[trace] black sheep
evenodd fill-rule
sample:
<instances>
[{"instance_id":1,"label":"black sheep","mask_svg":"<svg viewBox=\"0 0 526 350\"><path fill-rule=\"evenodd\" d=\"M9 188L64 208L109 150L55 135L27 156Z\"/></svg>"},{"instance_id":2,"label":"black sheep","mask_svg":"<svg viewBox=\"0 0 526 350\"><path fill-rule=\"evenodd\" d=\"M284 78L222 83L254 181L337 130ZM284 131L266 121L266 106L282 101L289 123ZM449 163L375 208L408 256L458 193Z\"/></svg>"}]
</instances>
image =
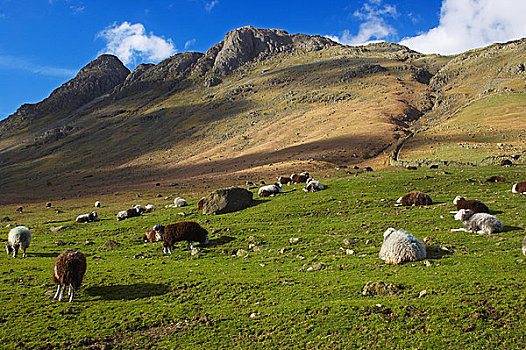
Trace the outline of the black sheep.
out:
<instances>
[{"instance_id":1,"label":"black sheep","mask_svg":"<svg viewBox=\"0 0 526 350\"><path fill-rule=\"evenodd\" d=\"M54 296L54 299L62 300L66 285L69 286L69 302L72 302L74 296L74 292L80 288L87 266L86 258L84 254L75 250L67 250L58 256L55 262L53 270L53 281L58 284L57 292Z\"/></svg>"},{"instance_id":2,"label":"black sheep","mask_svg":"<svg viewBox=\"0 0 526 350\"><path fill-rule=\"evenodd\" d=\"M182 221L164 226L159 224L155 225L153 229L163 237L164 245L163 252L171 254L173 246L176 242L183 241L188 241L187 250L193 249L193 242L199 242L202 244L209 244L209 235L207 231L196 222L190 221Z\"/></svg>"}]
</instances>

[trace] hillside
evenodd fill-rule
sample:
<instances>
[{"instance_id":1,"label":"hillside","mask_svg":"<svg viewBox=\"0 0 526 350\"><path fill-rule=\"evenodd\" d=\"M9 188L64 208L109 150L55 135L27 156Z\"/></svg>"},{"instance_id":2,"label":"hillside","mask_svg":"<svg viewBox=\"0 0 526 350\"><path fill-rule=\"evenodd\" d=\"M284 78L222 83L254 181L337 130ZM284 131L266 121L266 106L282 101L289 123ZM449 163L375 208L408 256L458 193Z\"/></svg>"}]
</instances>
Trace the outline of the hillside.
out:
<instances>
[{"instance_id":1,"label":"hillside","mask_svg":"<svg viewBox=\"0 0 526 350\"><path fill-rule=\"evenodd\" d=\"M226 34L225 39L204 53L180 53L156 65L141 65L128 74L116 57L102 56L85 67L77 77L55 91L49 98L38 104L25 106L0 124L0 154L2 202L24 201L47 197L76 196L150 185L160 182L197 183L232 180L239 176L259 177L301 170L329 170L339 166L366 163L380 166L387 163L387 155L398 140L408 135L415 126L436 122L478 96L497 91L524 91L524 73L519 62L526 62L524 40L485 48L453 57L423 55L396 44L383 43L357 47L342 46L322 37L297 34L291 35L283 31L242 27ZM93 81L85 82L85 71L98 72ZM70 103L62 107L57 96L67 96ZM486 77L483 82L473 83L482 73ZM77 100L67 87L76 87ZM102 85L102 76L109 76Z\"/></svg>"}]
</instances>

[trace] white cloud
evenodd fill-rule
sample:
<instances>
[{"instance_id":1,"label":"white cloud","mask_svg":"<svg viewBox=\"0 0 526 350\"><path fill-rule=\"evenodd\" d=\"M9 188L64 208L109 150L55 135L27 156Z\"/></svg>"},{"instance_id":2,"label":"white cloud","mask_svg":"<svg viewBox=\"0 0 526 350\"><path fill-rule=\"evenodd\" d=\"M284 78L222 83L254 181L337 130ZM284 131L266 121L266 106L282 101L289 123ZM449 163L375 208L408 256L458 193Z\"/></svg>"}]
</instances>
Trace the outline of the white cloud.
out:
<instances>
[{"instance_id":1,"label":"white cloud","mask_svg":"<svg viewBox=\"0 0 526 350\"><path fill-rule=\"evenodd\" d=\"M422 53L456 54L472 49L485 46L495 42L503 42L521 38L526 36L526 22L525 18L526 8L526 0L443 0L440 17L440 21L438 26L418 36L403 39L400 43Z\"/></svg>"},{"instance_id":2,"label":"white cloud","mask_svg":"<svg viewBox=\"0 0 526 350\"><path fill-rule=\"evenodd\" d=\"M108 53L113 54L119 57L125 65L139 61L147 60L155 63L160 61L175 54L176 50L174 45L171 39L165 39L157 36L152 33L147 34L144 27L141 23L133 24L128 22L124 22L118 26L116 23L109 27L98 33L97 36L104 38L108 43L101 53Z\"/></svg>"},{"instance_id":3,"label":"white cloud","mask_svg":"<svg viewBox=\"0 0 526 350\"><path fill-rule=\"evenodd\" d=\"M194 45L195 45L196 41L196 40L194 37L193 39L186 41L184 48L186 50Z\"/></svg>"},{"instance_id":4,"label":"white cloud","mask_svg":"<svg viewBox=\"0 0 526 350\"><path fill-rule=\"evenodd\" d=\"M214 0L207 2L205 5L205 9L207 12L211 12L214 7L219 3L219 0Z\"/></svg>"},{"instance_id":5,"label":"white cloud","mask_svg":"<svg viewBox=\"0 0 526 350\"><path fill-rule=\"evenodd\" d=\"M359 32L355 35L351 34L350 30L344 30L339 36L331 35L327 35L327 37L337 42L347 45L361 45L373 42L381 41L395 37L397 33L396 29L387 22L387 19L399 17L396 6L386 4L382 4L382 0L369 0L358 10L353 13L352 15L363 22L359 25Z\"/></svg>"},{"instance_id":6,"label":"white cloud","mask_svg":"<svg viewBox=\"0 0 526 350\"><path fill-rule=\"evenodd\" d=\"M58 77L71 78L75 76L78 72L78 70L49 66L45 66L36 64L26 59L20 57L8 56L0 56L0 68L5 68L10 69L21 70L29 72L46 76Z\"/></svg>"}]
</instances>

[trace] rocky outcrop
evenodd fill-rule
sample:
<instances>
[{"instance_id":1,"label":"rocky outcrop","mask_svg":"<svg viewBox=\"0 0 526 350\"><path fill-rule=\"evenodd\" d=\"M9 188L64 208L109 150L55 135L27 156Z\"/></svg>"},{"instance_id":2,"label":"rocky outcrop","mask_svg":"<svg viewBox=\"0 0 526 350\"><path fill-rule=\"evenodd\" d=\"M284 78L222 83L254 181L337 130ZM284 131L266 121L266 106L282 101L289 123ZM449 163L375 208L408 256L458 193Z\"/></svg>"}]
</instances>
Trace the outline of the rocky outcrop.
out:
<instances>
[{"instance_id":1,"label":"rocky outcrop","mask_svg":"<svg viewBox=\"0 0 526 350\"><path fill-rule=\"evenodd\" d=\"M210 72L217 75L224 76L230 73L237 68L246 63L258 59L263 59L282 52L291 52L300 50L307 51L315 51L332 46L339 45L327 38L319 36L311 36L299 34L295 35L291 35L282 30L272 29L257 29L250 26L246 26L227 33L224 40L207 51L205 55L200 59L193 71L200 75Z\"/></svg>"},{"instance_id":2,"label":"rocky outcrop","mask_svg":"<svg viewBox=\"0 0 526 350\"><path fill-rule=\"evenodd\" d=\"M203 55L202 53L182 53L171 57L163 61L156 65L139 65L126 79L123 84L117 87L114 92L115 98L122 98L134 93L145 91L153 87L160 89L169 90L176 86L176 85L190 74L192 68Z\"/></svg>"},{"instance_id":3,"label":"rocky outcrop","mask_svg":"<svg viewBox=\"0 0 526 350\"><path fill-rule=\"evenodd\" d=\"M67 82L52 92L50 96L41 102L36 104L23 104L16 112L1 123L0 130L4 131L15 125L21 121L30 121L53 112L59 111L62 114L68 113L100 96L112 91L115 87L124 81L130 72L116 56L104 54L100 56L80 70L76 77Z\"/></svg>"},{"instance_id":4,"label":"rocky outcrop","mask_svg":"<svg viewBox=\"0 0 526 350\"><path fill-rule=\"evenodd\" d=\"M253 204L253 193L245 189L236 187L231 187L229 188L220 189L211 193L203 199L203 214L223 214L238 211L246 208Z\"/></svg>"}]
</instances>

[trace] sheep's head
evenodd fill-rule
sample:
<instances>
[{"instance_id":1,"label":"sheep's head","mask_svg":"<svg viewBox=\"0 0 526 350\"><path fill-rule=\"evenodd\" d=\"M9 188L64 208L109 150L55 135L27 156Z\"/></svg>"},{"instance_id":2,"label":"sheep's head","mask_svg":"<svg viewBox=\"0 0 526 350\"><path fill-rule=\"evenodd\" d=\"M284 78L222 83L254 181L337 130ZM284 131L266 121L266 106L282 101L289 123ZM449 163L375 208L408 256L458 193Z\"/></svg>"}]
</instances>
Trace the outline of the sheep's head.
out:
<instances>
[{"instance_id":1,"label":"sheep's head","mask_svg":"<svg viewBox=\"0 0 526 350\"><path fill-rule=\"evenodd\" d=\"M465 198L461 196L456 196L454 200L453 199L453 204L456 205L459 201L464 200L465 200Z\"/></svg>"},{"instance_id":2,"label":"sheep's head","mask_svg":"<svg viewBox=\"0 0 526 350\"><path fill-rule=\"evenodd\" d=\"M13 246L12 248L11 244L7 244L6 247L6 251L8 255L9 255L13 253Z\"/></svg>"},{"instance_id":3,"label":"sheep's head","mask_svg":"<svg viewBox=\"0 0 526 350\"><path fill-rule=\"evenodd\" d=\"M206 245L209 244L209 236L207 233L205 236L205 239L203 243L204 244Z\"/></svg>"},{"instance_id":4,"label":"sheep's head","mask_svg":"<svg viewBox=\"0 0 526 350\"><path fill-rule=\"evenodd\" d=\"M474 212L470 209L460 209L454 217L455 220L465 221L466 220L474 214Z\"/></svg>"},{"instance_id":5,"label":"sheep's head","mask_svg":"<svg viewBox=\"0 0 526 350\"><path fill-rule=\"evenodd\" d=\"M161 236L161 238L164 232L164 226L160 224L156 224L153 228L153 230L160 234Z\"/></svg>"},{"instance_id":6,"label":"sheep's head","mask_svg":"<svg viewBox=\"0 0 526 350\"><path fill-rule=\"evenodd\" d=\"M392 234L394 232L398 231L397 230L393 228L388 228L384 233L383 235L385 240L390 234Z\"/></svg>"}]
</instances>

